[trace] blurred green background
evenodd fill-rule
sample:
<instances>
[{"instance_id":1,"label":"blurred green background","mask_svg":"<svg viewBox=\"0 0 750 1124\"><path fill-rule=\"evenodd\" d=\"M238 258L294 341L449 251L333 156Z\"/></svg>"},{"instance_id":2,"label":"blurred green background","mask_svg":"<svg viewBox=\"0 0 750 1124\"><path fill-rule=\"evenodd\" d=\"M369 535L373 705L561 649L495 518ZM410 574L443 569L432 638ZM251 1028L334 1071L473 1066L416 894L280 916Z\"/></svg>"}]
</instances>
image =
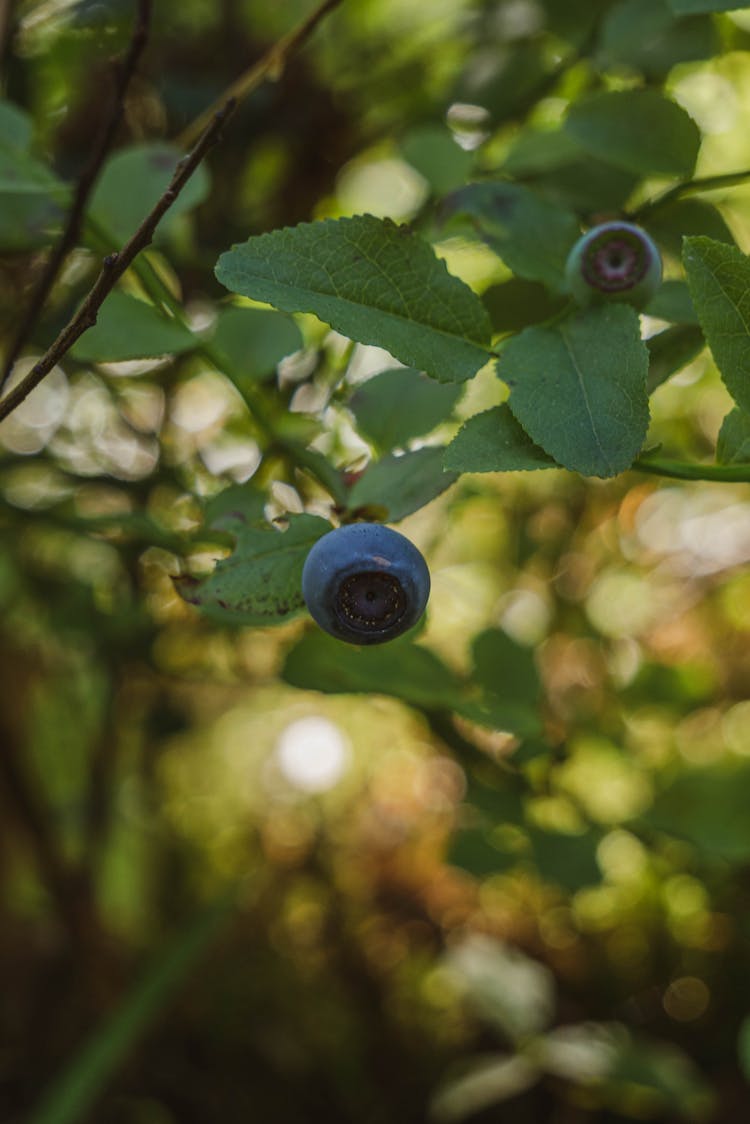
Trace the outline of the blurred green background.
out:
<instances>
[{"instance_id":1,"label":"blurred green background","mask_svg":"<svg viewBox=\"0 0 750 1124\"><path fill-rule=\"evenodd\" d=\"M218 628L178 597L170 580L207 497L252 478L270 492L275 513L315 508L315 496L279 454L263 456L237 387L197 354L109 364L87 362L85 343L0 430L0 963L0 1117L9 1124L236 1124L482 1122L744 1121L750 1093L750 506L746 486L668 482L630 472L604 484L560 471L467 477L399 526L427 555L434 583L419 667L398 646L340 656L305 618L270 630ZM690 17L673 28L666 3L438 0L350 0L330 15L285 72L243 102L181 215L172 215L148 259L197 327L209 329L224 294L211 274L218 253L251 234L313 218L368 212L428 228L452 270L483 293L509 275L489 250L439 227L435 196L500 166L524 124L549 125L585 90L662 81L704 130L699 175L750 166L750 13ZM11 3L2 41L3 95L32 116L34 156L68 181L79 173L109 99L111 58L128 43L133 6L125 1ZM118 143L171 140L311 8L300 0L161 0ZM390 363L375 348L352 347L305 316L300 331L257 360L261 380L296 434L356 469L368 452L349 406L351 392ZM705 351L652 397L652 441L696 460L710 452L731 402ZM9 339L63 209L52 197L8 194L0 221L0 315ZM96 246L72 254L35 331L31 354L41 353L95 276ZM480 689L502 707L522 706L530 724L525 739L471 721ZM738 186L712 198L742 249L750 248L750 191ZM463 394L458 419L501 400L499 383L483 372ZM129 233L127 174L99 207ZM189 561L208 570L217 551L207 543ZM462 685L455 707L445 683Z\"/></svg>"}]
</instances>

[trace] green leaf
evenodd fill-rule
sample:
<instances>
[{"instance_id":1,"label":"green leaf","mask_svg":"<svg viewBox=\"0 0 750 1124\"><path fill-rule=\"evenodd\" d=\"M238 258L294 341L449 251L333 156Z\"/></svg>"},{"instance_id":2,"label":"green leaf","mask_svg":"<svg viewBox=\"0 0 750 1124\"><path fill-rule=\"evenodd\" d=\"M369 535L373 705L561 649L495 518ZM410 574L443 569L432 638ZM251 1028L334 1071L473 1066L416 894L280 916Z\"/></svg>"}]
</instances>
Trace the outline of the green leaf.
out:
<instances>
[{"instance_id":1,"label":"green leaf","mask_svg":"<svg viewBox=\"0 0 750 1124\"><path fill-rule=\"evenodd\" d=\"M462 392L459 386L437 383L422 373L411 368L397 368L382 372L359 386L350 399L349 406L355 417L359 431L380 450L385 451L404 447L411 439L428 433L449 417Z\"/></svg>"},{"instance_id":2,"label":"green leaf","mask_svg":"<svg viewBox=\"0 0 750 1124\"><path fill-rule=\"evenodd\" d=\"M750 795L750 764L746 762L733 763L725 765L691 769L677 775L670 785L658 795L652 806L642 817L642 822L650 828L689 841L703 857L741 863L750 860L750 820L746 814Z\"/></svg>"},{"instance_id":3,"label":"green leaf","mask_svg":"<svg viewBox=\"0 0 750 1124\"><path fill-rule=\"evenodd\" d=\"M557 467L556 462L538 446L534 444L513 415L507 403L470 417L445 451L443 463L446 469L458 472L494 472L528 470Z\"/></svg>"},{"instance_id":4,"label":"green leaf","mask_svg":"<svg viewBox=\"0 0 750 1124\"><path fill-rule=\"evenodd\" d=\"M399 146L404 159L428 182L434 194L442 195L460 186L466 181L475 159L474 154L461 148L456 142L447 126L434 124L422 126L411 130L400 140Z\"/></svg>"},{"instance_id":5,"label":"green leaf","mask_svg":"<svg viewBox=\"0 0 750 1124\"><path fill-rule=\"evenodd\" d=\"M77 359L98 362L107 362L154 357L172 353L181 353L197 347L199 342L189 329L162 313L156 307L120 290L114 290L109 294L99 311L96 324L82 335L70 351Z\"/></svg>"},{"instance_id":6,"label":"green leaf","mask_svg":"<svg viewBox=\"0 0 750 1124\"><path fill-rule=\"evenodd\" d=\"M443 446L424 448L398 455L388 454L370 465L352 487L349 494L348 507L351 512L361 508L376 508L383 512L383 521L397 522L424 506L443 492L455 481L457 475L443 470Z\"/></svg>"},{"instance_id":7,"label":"green leaf","mask_svg":"<svg viewBox=\"0 0 750 1124\"><path fill-rule=\"evenodd\" d=\"M529 437L564 467L585 475L610 477L628 468L641 449L646 434L649 416L646 386L649 353L641 340L638 314L629 306L612 304L590 307L551 328L531 327L509 341L503 350L499 364L499 375L511 387L510 408Z\"/></svg>"},{"instance_id":8,"label":"green leaf","mask_svg":"<svg viewBox=\"0 0 750 1124\"><path fill-rule=\"evenodd\" d=\"M717 443L716 458L719 464L745 464L750 463L750 414L736 406L724 419L719 433Z\"/></svg>"},{"instance_id":9,"label":"green leaf","mask_svg":"<svg viewBox=\"0 0 750 1124\"><path fill-rule=\"evenodd\" d=\"M461 696L463 684L452 671L427 649L417 645L408 637L400 638L386 645L355 648L320 631L310 632L288 653L281 677L292 686L329 693L378 693L396 697L410 704L427 709L450 710L452 702Z\"/></svg>"},{"instance_id":10,"label":"green leaf","mask_svg":"<svg viewBox=\"0 0 750 1124\"><path fill-rule=\"evenodd\" d=\"M661 247L676 257L682 257L683 240L686 235L702 235L734 245L736 240L720 212L712 205L697 199L679 199L667 205L658 207L644 216L644 225Z\"/></svg>"},{"instance_id":11,"label":"green leaf","mask_svg":"<svg viewBox=\"0 0 750 1124\"><path fill-rule=\"evenodd\" d=\"M606 66L621 63L641 71L649 78L662 78L677 63L694 61L711 57L719 49L718 35L710 18L699 16L678 19L666 0L623 0L612 7L603 20L600 39L600 47Z\"/></svg>"},{"instance_id":12,"label":"green leaf","mask_svg":"<svg viewBox=\"0 0 750 1124\"><path fill-rule=\"evenodd\" d=\"M197 916L169 945L124 998L122 1002L96 1031L63 1072L28 1118L28 1124L76 1124L86 1116L94 1100L123 1063L142 1034L158 1016L198 961L233 907L235 896L232 892Z\"/></svg>"},{"instance_id":13,"label":"green leaf","mask_svg":"<svg viewBox=\"0 0 750 1124\"><path fill-rule=\"evenodd\" d=\"M30 115L14 103L0 99L0 149L12 152L26 152L30 149L33 133L33 121Z\"/></svg>"},{"instance_id":14,"label":"green leaf","mask_svg":"<svg viewBox=\"0 0 750 1124\"><path fill-rule=\"evenodd\" d=\"M165 191L183 154L177 147L163 143L148 143L121 149L108 159L95 188L90 205L91 212L118 244L128 240ZM177 218L192 209L207 196L209 189L209 177L204 165L200 165L159 225L156 237L168 230Z\"/></svg>"},{"instance_id":15,"label":"green leaf","mask_svg":"<svg viewBox=\"0 0 750 1124\"><path fill-rule=\"evenodd\" d=\"M685 240L683 255L690 291L705 337L726 387L739 406L750 412L750 261L738 248L703 237L692 237Z\"/></svg>"},{"instance_id":16,"label":"green leaf","mask_svg":"<svg viewBox=\"0 0 750 1124\"><path fill-rule=\"evenodd\" d=\"M540 198L529 188L507 182L484 182L472 184L453 194L446 203L448 211L470 216L479 235L503 260L514 273L526 279L537 280L554 289L563 288L565 264L569 251L580 235L580 225L573 214Z\"/></svg>"},{"instance_id":17,"label":"green leaf","mask_svg":"<svg viewBox=\"0 0 750 1124\"><path fill-rule=\"evenodd\" d=\"M462 381L472 377L489 359L490 323L479 298L438 259L429 245L406 228L368 215L306 224L257 236L221 255L215 270L219 281L232 291L263 301L285 311L310 312L352 339L385 348L399 360L443 381Z\"/></svg>"},{"instance_id":18,"label":"green leaf","mask_svg":"<svg viewBox=\"0 0 750 1124\"><path fill-rule=\"evenodd\" d=\"M705 348L705 341L700 327L688 324L674 326L649 338L646 342L649 353L649 368L646 392L650 394L673 374L681 370L697 356Z\"/></svg>"},{"instance_id":19,"label":"green leaf","mask_svg":"<svg viewBox=\"0 0 750 1124\"><path fill-rule=\"evenodd\" d=\"M482 295L482 300L488 312L493 331L504 334L519 331L523 328L549 319L562 311L568 301L568 297L552 295L542 283L514 277L508 280L489 287Z\"/></svg>"},{"instance_id":20,"label":"green leaf","mask_svg":"<svg viewBox=\"0 0 750 1124\"><path fill-rule=\"evenodd\" d=\"M671 9L677 15L684 15L700 13L709 13L731 11L748 6L734 2L726 3L726 0L668 0Z\"/></svg>"},{"instance_id":21,"label":"green leaf","mask_svg":"<svg viewBox=\"0 0 750 1124\"><path fill-rule=\"evenodd\" d=\"M213 346L226 358L225 372L239 384L262 380L273 374L277 365L282 359L303 347L304 342L299 327L290 315L274 311L243 307L227 307L219 311L212 341Z\"/></svg>"},{"instance_id":22,"label":"green leaf","mask_svg":"<svg viewBox=\"0 0 750 1124\"><path fill-rule=\"evenodd\" d=\"M474 665L473 678L488 694L499 698L510 699L536 710L540 705L542 688L532 650L517 643L506 633L500 629L490 628L475 636L472 646Z\"/></svg>"},{"instance_id":23,"label":"green leaf","mask_svg":"<svg viewBox=\"0 0 750 1124\"><path fill-rule=\"evenodd\" d=\"M174 579L174 584L183 599L200 607L205 615L220 624L266 626L281 623L304 608L301 586L302 569L310 548L332 527L325 519L307 514L290 515L288 530L281 532L259 521L251 508L249 514L232 510L214 520L212 525L233 535L236 541L234 553L219 562L211 575L201 580L185 576Z\"/></svg>"},{"instance_id":24,"label":"green leaf","mask_svg":"<svg viewBox=\"0 0 750 1124\"><path fill-rule=\"evenodd\" d=\"M682 108L656 91L648 88L596 93L572 104L565 123L566 130L592 155L624 169L639 174L657 173L687 178L692 174L700 144L700 133L696 124Z\"/></svg>"},{"instance_id":25,"label":"green leaf","mask_svg":"<svg viewBox=\"0 0 750 1124\"><path fill-rule=\"evenodd\" d=\"M679 280L664 281L644 311L650 316L679 324L698 325L698 318L686 282Z\"/></svg>"}]
</instances>

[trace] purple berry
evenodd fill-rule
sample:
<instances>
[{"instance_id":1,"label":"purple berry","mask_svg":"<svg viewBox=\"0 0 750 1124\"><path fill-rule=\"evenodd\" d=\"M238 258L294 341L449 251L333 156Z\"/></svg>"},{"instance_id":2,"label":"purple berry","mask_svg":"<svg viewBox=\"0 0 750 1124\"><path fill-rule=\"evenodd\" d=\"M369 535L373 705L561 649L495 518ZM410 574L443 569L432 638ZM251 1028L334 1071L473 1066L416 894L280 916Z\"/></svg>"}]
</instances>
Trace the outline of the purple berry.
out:
<instances>
[{"instance_id":1,"label":"purple berry","mask_svg":"<svg viewBox=\"0 0 750 1124\"><path fill-rule=\"evenodd\" d=\"M583 305L596 301L624 301L642 308L653 298L662 281L662 264L659 250L649 235L636 225L621 221L613 221L596 226L578 240L568 256L565 273L568 290L576 302Z\"/></svg>"}]
</instances>

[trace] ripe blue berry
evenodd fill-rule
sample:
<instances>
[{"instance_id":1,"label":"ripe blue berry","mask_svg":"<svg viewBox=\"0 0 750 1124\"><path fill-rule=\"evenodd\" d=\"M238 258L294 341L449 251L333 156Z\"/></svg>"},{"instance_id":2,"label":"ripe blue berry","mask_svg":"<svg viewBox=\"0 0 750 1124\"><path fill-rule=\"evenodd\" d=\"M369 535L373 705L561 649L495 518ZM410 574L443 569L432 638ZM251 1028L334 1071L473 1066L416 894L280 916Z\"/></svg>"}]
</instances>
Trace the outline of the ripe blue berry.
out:
<instances>
[{"instance_id":1,"label":"ripe blue berry","mask_svg":"<svg viewBox=\"0 0 750 1124\"><path fill-rule=\"evenodd\" d=\"M659 250L649 235L639 227L623 221L612 221L594 227L579 239L573 247L567 259L565 272L567 287L576 302L583 305L596 301L626 301L637 307L642 307L650 301L661 284L662 264Z\"/></svg>"},{"instance_id":2,"label":"ripe blue berry","mask_svg":"<svg viewBox=\"0 0 750 1124\"><path fill-rule=\"evenodd\" d=\"M430 576L425 560L417 548L401 534L380 524L358 523L337 528L318 540L309 553L304 565L302 577L302 593L310 613L321 628L341 640L360 645L379 644L393 639L417 623L424 610L430 593Z\"/></svg>"}]
</instances>

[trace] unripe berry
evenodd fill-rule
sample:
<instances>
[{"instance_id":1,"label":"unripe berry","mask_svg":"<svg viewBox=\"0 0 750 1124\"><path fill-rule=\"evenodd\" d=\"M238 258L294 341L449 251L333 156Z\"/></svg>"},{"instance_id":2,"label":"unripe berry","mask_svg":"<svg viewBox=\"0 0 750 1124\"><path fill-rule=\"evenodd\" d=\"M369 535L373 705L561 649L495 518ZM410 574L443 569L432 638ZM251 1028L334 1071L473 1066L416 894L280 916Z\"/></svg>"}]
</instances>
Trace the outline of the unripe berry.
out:
<instances>
[{"instance_id":1,"label":"unripe berry","mask_svg":"<svg viewBox=\"0 0 750 1124\"><path fill-rule=\"evenodd\" d=\"M649 235L638 226L622 221L612 221L594 227L579 239L571 250L566 263L565 275L568 290L577 303L584 305L597 301L625 301L637 307L643 307L653 298L662 281L662 264L659 250Z\"/></svg>"},{"instance_id":2,"label":"unripe berry","mask_svg":"<svg viewBox=\"0 0 750 1124\"><path fill-rule=\"evenodd\" d=\"M424 611L430 593L430 576L425 560L417 548L401 534L380 524L358 523L338 528L323 536L312 548L305 562L302 577L302 593L310 613L320 627L339 639L356 644L366 645L382 643L395 638L416 624Z\"/></svg>"}]
</instances>

